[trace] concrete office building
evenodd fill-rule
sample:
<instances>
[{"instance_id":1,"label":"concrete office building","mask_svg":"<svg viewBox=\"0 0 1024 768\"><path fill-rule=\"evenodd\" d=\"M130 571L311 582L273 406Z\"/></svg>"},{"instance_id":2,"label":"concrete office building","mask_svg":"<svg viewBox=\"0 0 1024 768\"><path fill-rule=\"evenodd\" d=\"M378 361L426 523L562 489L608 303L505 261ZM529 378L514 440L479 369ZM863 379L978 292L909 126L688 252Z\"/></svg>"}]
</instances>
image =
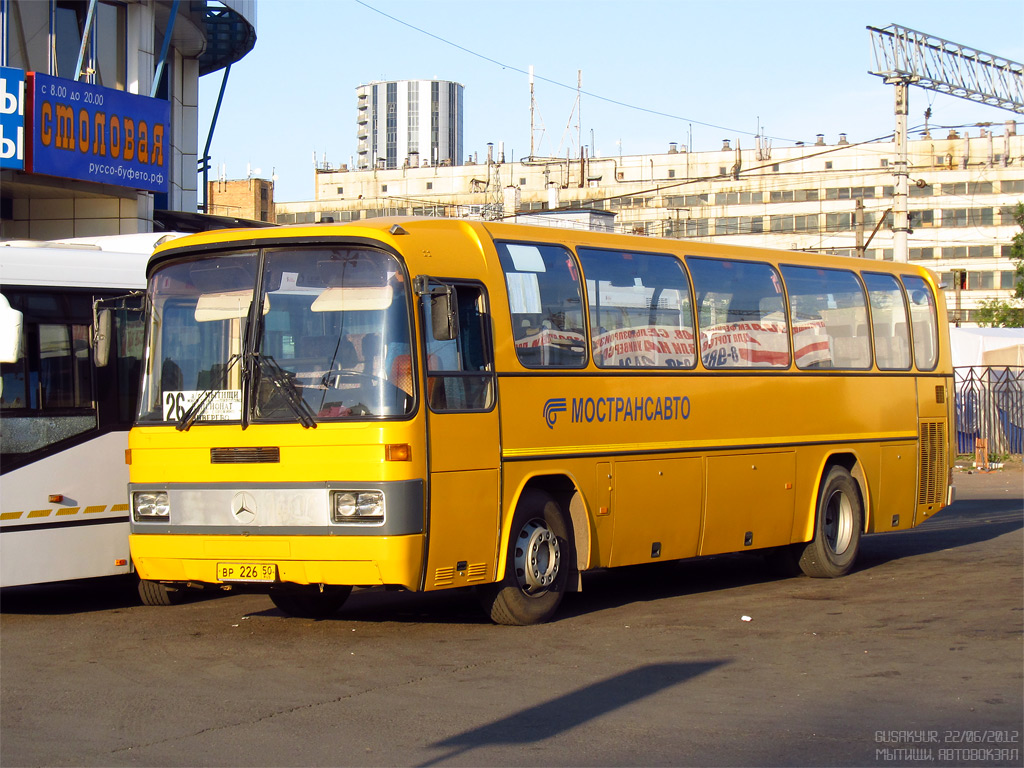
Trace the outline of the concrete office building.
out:
<instances>
[{"instance_id":1,"label":"concrete office building","mask_svg":"<svg viewBox=\"0 0 1024 768\"><path fill-rule=\"evenodd\" d=\"M666 153L615 157L540 158L504 163L498 154L491 162L449 167L316 171L314 201L276 203L278 223L322 220L349 221L384 215L487 216L500 209L503 216L561 209L595 209L616 213L615 230L635 234L798 250L811 250L876 259L893 259L892 215L896 146L891 142L854 143L841 134L833 144L818 136L816 143L772 148L763 139L741 149L728 140L716 151L692 152L672 143ZM1000 125L914 136L909 143L910 223L908 258L943 273L946 284L954 285L954 270L966 271L960 317L965 324L984 300L1007 298L1012 293L1015 266L1009 257L1011 239L1019 229L1012 218L1015 204L1024 200L1024 140L1013 121Z\"/></svg>"},{"instance_id":2,"label":"concrete office building","mask_svg":"<svg viewBox=\"0 0 1024 768\"><path fill-rule=\"evenodd\" d=\"M199 158L198 77L220 70L243 57L255 45L256 0L195 1L174 3L170 0L0 0L0 232L2 238L50 239L153 231L155 210L195 211L197 207L197 162Z\"/></svg>"},{"instance_id":3,"label":"concrete office building","mask_svg":"<svg viewBox=\"0 0 1024 768\"><path fill-rule=\"evenodd\" d=\"M456 166L461 163L463 148L463 85L454 82L438 80L402 80L371 83L357 87L357 113L358 169L414 167L439 165Z\"/></svg>"}]
</instances>

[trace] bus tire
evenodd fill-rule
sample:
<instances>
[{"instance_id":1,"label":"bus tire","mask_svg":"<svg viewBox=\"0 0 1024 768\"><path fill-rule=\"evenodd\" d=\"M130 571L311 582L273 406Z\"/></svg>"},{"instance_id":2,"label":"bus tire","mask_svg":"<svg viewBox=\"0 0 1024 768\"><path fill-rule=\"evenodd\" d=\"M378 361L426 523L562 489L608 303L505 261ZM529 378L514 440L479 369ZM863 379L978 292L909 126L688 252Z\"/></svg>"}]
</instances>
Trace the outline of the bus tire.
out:
<instances>
[{"instance_id":1,"label":"bus tire","mask_svg":"<svg viewBox=\"0 0 1024 768\"><path fill-rule=\"evenodd\" d=\"M816 514L814 539L805 546L799 561L800 568L808 576L816 578L835 578L848 574L855 562L864 525L864 512L858 485L848 470L840 466L833 466L826 475L821 487Z\"/></svg>"},{"instance_id":2,"label":"bus tire","mask_svg":"<svg viewBox=\"0 0 1024 768\"><path fill-rule=\"evenodd\" d=\"M504 578L499 582L481 587L478 591L484 609L494 623L505 625L526 625L542 623L550 619L558 608L565 591L568 573L573 567L573 556L564 515L558 503L547 492L537 489L527 489L521 497L513 517Z\"/></svg>"},{"instance_id":3,"label":"bus tire","mask_svg":"<svg viewBox=\"0 0 1024 768\"><path fill-rule=\"evenodd\" d=\"M143 604L147 606L167 606L179 604L184 598L184 590L177 586L156 581L140 579L138 585L138 593Z\"/></svg>"},{"instance_id":4,"label":"bus tire","mask_svg":"<svg viewBox=\"0 0 1024 768\"><path fill-rule=\"evenodd\" d=\"M269 595L271 600L276 607L287 615L298 618L315 619L327 618L337 612L353 590L350 586L341 587L335 586L325 587L322 592L318 586L308 588L288 588L272 589Z\"/></svg>"}]
</instances>

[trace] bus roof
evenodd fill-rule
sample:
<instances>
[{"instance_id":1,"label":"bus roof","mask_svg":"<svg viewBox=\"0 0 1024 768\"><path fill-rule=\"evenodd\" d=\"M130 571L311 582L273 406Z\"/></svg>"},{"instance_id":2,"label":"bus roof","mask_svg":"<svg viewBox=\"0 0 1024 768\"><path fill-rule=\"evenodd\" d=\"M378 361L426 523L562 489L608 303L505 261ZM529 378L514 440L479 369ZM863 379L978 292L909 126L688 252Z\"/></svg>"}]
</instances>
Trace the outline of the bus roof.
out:
<instances>
[{"instance_id":1,"label":"bus roof","mask_svg":"<svg viewBox=\"0 0 1024 768\"><path fill-rule=\"evenodd\" d=\"M89 288L114 288L130 290L145 288L145 267L150 252L114 252L81 247L29 246L0 243L0 283L7 285L78 287Z\"/></svg>"},{"instance_id":2,"label":"bus roof","mask_svg":"<svg viewBox=\"0 0 1024 768\"><path fill-rule=\"evenodd\" d=\"M228 247L256 247L300 242L304 244L327 244L334 238L368 238L392 245L400 252L402 236L425 234L429 231L459 233L473 241L492 240L519 240L527 242L546 242L654 252L776 261L824 266L868 269L894 273L925 274L938 286L937 277L921 265L871 260L815 252L787 251L749 246L737 246L683 239L670 239L551 227L529 224L421 217L381 217L356 222L340 223L297 224L271 228L214 230L185 236L178 240L160 245L154 253L149 268L164 259L178 255L187 249L193 252Z\"/></svg>"}]
</instances>

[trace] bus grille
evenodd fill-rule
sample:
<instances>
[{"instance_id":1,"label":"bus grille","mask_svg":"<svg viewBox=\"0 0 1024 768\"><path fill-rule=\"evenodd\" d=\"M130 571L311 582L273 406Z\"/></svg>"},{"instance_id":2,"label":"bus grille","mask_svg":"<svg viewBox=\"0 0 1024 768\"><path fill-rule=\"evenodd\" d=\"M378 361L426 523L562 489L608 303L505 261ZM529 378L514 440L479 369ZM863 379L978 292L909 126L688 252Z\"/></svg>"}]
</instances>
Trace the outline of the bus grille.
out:
<instances>
[{"instance_id":1,"label":"bus grille","mask_svg":"<svg viewBox=\"0 0 1024 768\"><path fill-rule=\"evenodd\" d=\"M944 479L946 460L946 442L944 438L944 422L937 421L933 422L920 422L920 481L918 497L918 505L939 504L944 500Z\"/></svg>"},{"instance_id":2,"label":"bus grille","mask_svg":"<svg viewBox=\"0 0 1024 768\"><path fill-rule=\"evenodd\" d=\"M233 447L211 448L211 464L280 463L280 448L276 447Z\"/></svg>"}]
</instances>

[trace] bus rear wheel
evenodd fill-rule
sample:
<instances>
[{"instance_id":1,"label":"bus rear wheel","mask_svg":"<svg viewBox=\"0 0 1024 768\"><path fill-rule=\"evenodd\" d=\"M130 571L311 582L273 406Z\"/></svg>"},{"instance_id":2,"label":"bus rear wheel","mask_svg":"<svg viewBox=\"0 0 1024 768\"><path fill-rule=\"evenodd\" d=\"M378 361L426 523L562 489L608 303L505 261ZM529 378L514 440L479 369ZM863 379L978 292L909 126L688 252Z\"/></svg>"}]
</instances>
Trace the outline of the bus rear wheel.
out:
<instances>
[{"instance_id":1,"label":"bus rear wheel","mask_svg":"<svg viewBox=\"0 0 1024 768\"><path fill-rule=\"evenodd\" d=\"M814 539L805 546L799 560L799 566L806 575L817 578L833 578L846 575L852 568L859 550L859 544L864 524L864 512L858 485L848 470L840 466L833 466L826 475L822 485L817 508Z\"/></svg>"},{"instance_id":2,"label":"bus rear wheel","mask_svg":"<svg viewBox=\"0 0 1024 768\"><path fill-rule=\"evenodd\" d=\"M143 605L150 606L167 606L179 604L184 598L184 589L177 586L156 581L140 579L138 585L138 592Z\"/></svg>"},{"instance_id":3,"label":"bus rear wheel","mask_svg":"<svg viewBox=\"0 0 1024 768\"><path fill-rule=\"evenodd\" d=\"M484 610L495 623L506 625L525 625L542 623L551 618L557 609L564 593L568 573L572 566L567 523L559 505L547 492L537 489L528 489L522 495L513 518L504 576L500 582L482 587L478 591Z\"/></svg>"},{"instance_id":4,"label":"bus rear wheel","mask_svg":"<svg viewBox=\"0 0 1024 768\"><path fill-rule=\"evenodd\" d=\"M277 608L288 615L298 618L317 619L326 618L337 612L351 593L352 587L325 586L322 592L318 586L308 587L294 587L274 589L269 592L270 599Z\"/></svg>"}]
</instances>

